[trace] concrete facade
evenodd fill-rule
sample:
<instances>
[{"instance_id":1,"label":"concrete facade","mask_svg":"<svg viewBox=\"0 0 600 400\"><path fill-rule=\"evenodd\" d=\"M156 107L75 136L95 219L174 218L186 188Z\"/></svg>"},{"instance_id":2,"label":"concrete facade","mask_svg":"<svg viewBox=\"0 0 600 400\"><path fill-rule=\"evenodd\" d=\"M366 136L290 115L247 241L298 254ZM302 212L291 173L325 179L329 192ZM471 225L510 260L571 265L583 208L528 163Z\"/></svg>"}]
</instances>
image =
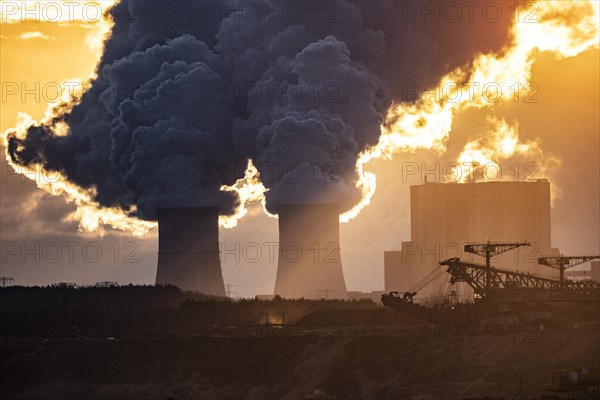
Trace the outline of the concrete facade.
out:
<instances>
[{"instance_id":1,"label":"concrete facade","mask_svg":"<svg viewBox=\"0 0 600 400\"><path fill-rule=\"evenodd\" d=\"M482 258L464 252L464 244L470 242L530 242L531 246L510 251L492 259L492 266L526 272L540 276L557 277L557 271L537 264L537 257L558 255L558 250L551 248L550 205L550 184L546 179L533 182L495 182L460 184L427 183L411 187L411 242L403 242L401 251L384 253L385 283L386 290L409 291L418 282L437 267L440 261L456 256L472 262L485 263ZM425 288L421 295L435 295L448 279L444 275Z\"/></svg>"},{"instance_id":2,"label":"concrete facade","mask_svg":"<svg viewBox=\"0 0 600 400\"><path fill-rule=\"evenodd\" d=\"M578 280L590 280L596 282L600 282L600 261L591 261L590 269L578 270L565 270L565 276L567 279Z\"/></svg>"},{"instance_id":3,"label":"concrete facade","mask_svg":"<svg viewBox=\"0 0 600 400\"><path fill-rule=\"evenodd\" d=\"M211 295L226 296L219 254L218 231L218 223L219 213L218 208L207 207L195 208L163 208L158 210L159 240L158 265L156 279L156 284L172 284L183 290L196 291Z\"/></svg>"},{"instance_id":4,"label":"concrete facade","mask_svg":"<svg viewBox=\"0 0 600 400\"><path fill-rule=\"evenodd\" d=\"M279 206L279 257L274 294L287 298L330 298L347 299L347 292L341 262L339 238L339 206L335 204L291 204Z\"/></svg>"}]
</instances>

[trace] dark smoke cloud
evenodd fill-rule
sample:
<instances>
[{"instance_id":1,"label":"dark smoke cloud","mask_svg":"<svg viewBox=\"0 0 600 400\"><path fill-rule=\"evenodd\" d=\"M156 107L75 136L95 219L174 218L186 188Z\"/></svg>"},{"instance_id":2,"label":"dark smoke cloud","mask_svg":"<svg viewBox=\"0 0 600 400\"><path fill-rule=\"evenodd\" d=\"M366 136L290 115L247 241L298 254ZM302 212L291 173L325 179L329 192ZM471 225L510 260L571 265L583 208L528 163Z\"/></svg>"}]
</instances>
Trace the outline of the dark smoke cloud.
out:
<instances>
[{"instance_id":1,"label":"dark smoke cloud","mask_svg":"<svg viewBox=\"0 0 600 400\"><path fill-rule=\"evenodd\" d=\"M231 213L238 200L233 193L219 191L221 184L231 184L242 177L249 158L255 162L267 189L267 207L275 213L279 203L316 202L338 202L344 211L352 207L360 197L355 187L357 154L377 143L385 113L393 100L415 100L405 96L407 83L422 89L434 84L443 73L472 59L475 53L499 49L506 41L511 18L506 8L505 17L492 23L478 14L451 21L433 16L426 18L413 8L421 2L379 1L311 1L123 0L110 11L115 23L97 68L97 76L83 96L80 103L59 113L48 125L30 127L25 138L10 137L8 150L12 160L22 165L42 164L46 169L63 173L69 180L83 188L96 188L97 200L102 206L137 207L136 216L154 220L157 207L184 205L219 205L222 213ZM51 125L61 122L68 124L69 135L56 136ZM97 173L88 173L91 165Z\"/></svg>"}]
</instances>

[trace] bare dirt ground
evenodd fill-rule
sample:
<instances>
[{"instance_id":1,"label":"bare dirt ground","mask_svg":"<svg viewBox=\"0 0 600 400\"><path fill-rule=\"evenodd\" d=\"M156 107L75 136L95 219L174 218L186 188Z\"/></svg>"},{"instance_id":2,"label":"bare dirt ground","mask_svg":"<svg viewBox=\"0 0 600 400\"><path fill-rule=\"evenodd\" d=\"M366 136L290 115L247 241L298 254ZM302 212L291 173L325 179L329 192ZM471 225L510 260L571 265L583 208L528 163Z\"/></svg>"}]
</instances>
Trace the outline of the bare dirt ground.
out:
<instances>
[{"instance_id":1,"label":"bare dirt ground","mask_svg":"<svg viewBox=\"0 0 600 400\"><path fill-rule=\"evenodd\" d=\"M489 324L435 326L411 322L397 326L342 327L282 329L267 330L263 338L239 334L235 337L199 336L114 339L103 338L51 341L16 339L0 342L0 399L290 399L306 399L317 389L340 399L409 399L412 394L429 393L433 398L446 400L483 397L514 399L522 388L523 394L532 398L549 393L553 370L600 365L600 325L596 322L549 327Z\"/></svg>"}]
</instances>

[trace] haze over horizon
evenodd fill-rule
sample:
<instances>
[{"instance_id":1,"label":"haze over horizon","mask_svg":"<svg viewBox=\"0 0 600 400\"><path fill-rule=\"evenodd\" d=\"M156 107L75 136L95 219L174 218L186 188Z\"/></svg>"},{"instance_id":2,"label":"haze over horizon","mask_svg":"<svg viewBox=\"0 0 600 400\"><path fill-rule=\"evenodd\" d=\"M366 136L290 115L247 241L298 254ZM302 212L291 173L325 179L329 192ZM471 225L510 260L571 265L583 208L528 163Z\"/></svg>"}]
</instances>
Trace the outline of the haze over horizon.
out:
<instances>
[{"instance_id":1,"label":"haze over horizon","mask_svg":"<svg viewBox=\"0 0 600 400\"><path fill-rule=\"evenodd\" d=\"M432 169L458 160L467 143L480 141L504 121L511 127L518 125L519 144L536 144L541 151L499 161L505 180L513 180L515 168L520 172L520 180L530 172L525 169L528 162L543 164L556 158L561 164L548 170L553 176L537 175L531 178L549 178L556 189L552 210L552 245L565 254L598 253L600 240L600 148L598 110L600 106L599 76L600 49L593 48L562 59L550 52L536 52L533 61L531 81L536 84L535 102L507 101L494 106L457 111L443 153L434 148L420 148L397 152L391 160L374 159L365 168L377 176L377 188L369 204L356 217L341 225L341 258L348 290L370 291L383 289L383 251L399 249L402 242L410 239L409 186L423 183L421 168ZM63 281L89 285L100 281L153 284L156 272L157 235L153 230L141 237L104 225L101 232L82 232L79 228L85 209L75 219L76 207L61 197L52 196L8 165L4 143L1 150L2 173L0 207L0 231L3 255L0 265L0 275L14 277L17 284L42 285ZM23 94L21 84L28 88L55 82L84 81L93 73L100 56L94 37L98 25L79 21L54 23L25 20L2 24L2 108L0 131L5 132L15 127L24 113L39 121L44 117L51 94ZM278 241L277 220L266 215L260 202L248 203L248 212L233 229L220 229L220 240L225 251L222 257L224 279L239 296L272 293L277 259L269 256L270 244ZM479 30L495 32L494 36L480 45L472 38L478 33L469 26L451 38L443 38L444 24L424 24L434 32L409 51L418 61L390 58L408 71L427 66L437 80L454 68L467 64L479 53L498 52L510 43L509 29L512 18L507 16L494 26L480 21ZM242 254L248 243L258 243L264 252L260 262L249 262ZM418 76L403 76L398 72L396 89L427 80ZM341 49L340 62L355 66L358 77L364 59L347 61ZM359 149L350 146L352 156L334 154L354 166ZM422 50L443 46L438 52L439 59L418 55ZM320 38L308 41L330 46L333 41L326 30ZM277 147L265 150L264 160L278 160L279 151ZM459 58L455 53L467 44L472 47ZM338 112L351 116L355 109L349 108ZM371 138L362 142L362 148L377 141ZM391 77L389 70L375 75L379 77ZM14 83L18 91L14 95L9 91ZM293 145L287 157L296 157ZM315 63L307 54L306 64ZM353 175L346 167L345 177ZM447 61L443 68L435 63ZM407 173L417 167L417 174ZM378 93L374 86L369 93ZM398 33L387 25L389 32ZM256 108L257 115L265 111Z\"/></svg>"}]
</instances>

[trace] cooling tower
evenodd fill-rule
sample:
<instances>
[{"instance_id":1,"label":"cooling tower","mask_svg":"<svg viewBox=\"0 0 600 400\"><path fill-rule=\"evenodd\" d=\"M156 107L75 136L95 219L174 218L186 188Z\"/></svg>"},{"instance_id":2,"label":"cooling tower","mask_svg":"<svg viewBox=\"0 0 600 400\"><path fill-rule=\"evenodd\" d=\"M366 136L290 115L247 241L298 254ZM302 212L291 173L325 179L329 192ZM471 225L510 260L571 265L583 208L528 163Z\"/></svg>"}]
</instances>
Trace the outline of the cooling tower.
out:
<instances>
[{"instance_id":1,"label":"cooling tower","mask_svg":"<svg viewBox=\"0 0 600 400\"><path fill-rule=\"evenodd\" d=\"M339 232L339 206L335 204L290 204L279 206L279 259L274 294L289 298L330 298L347 299L347 294L340 257Z\"/></svg>"},{"instance_id":2,"label":"cooling tower","mask_svg":"<svg viewBox=\"0 0 600 400\"><path fill-rule=\"evenodd\" d=\"M219 255L218 232L218 221L219 213L218 208L207 207L203 208L163 208L158 210L159 238L158 264L156 280L156 284L172 284L183 290L190 290L212 295L225 296L225 291Z\"/></svg>"}]
</instances>

